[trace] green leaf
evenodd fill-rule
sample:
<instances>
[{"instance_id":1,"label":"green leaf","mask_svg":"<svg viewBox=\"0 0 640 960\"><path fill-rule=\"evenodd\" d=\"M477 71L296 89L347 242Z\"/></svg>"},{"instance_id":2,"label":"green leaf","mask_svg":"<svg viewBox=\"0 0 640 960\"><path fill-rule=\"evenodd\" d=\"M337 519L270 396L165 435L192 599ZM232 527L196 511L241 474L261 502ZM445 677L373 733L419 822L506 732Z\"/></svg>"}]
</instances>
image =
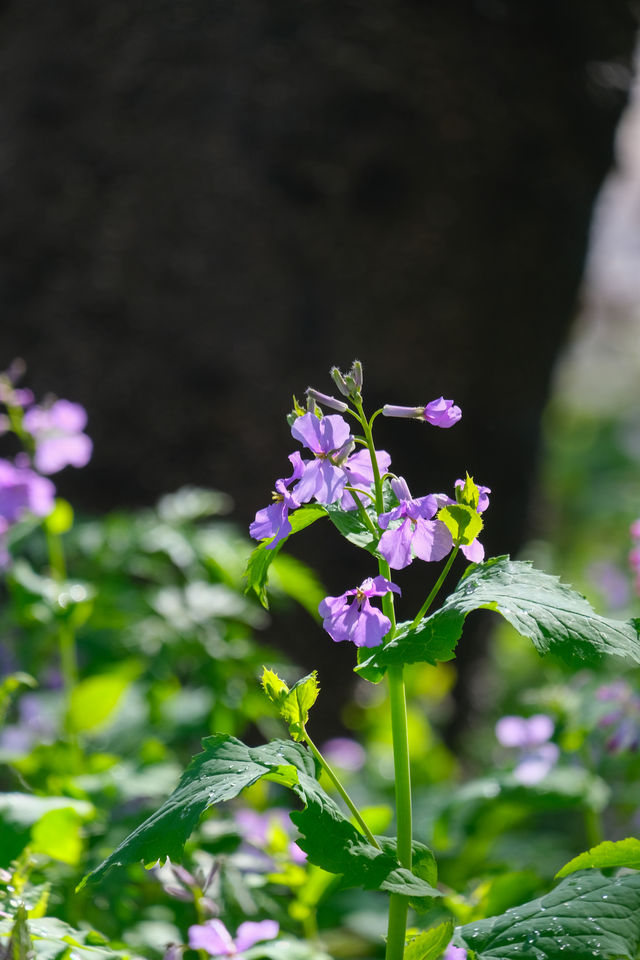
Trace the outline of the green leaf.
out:
<instances>
[{"instance_id":1,"label":"green leaf","mask_svg":"<svg viewBox=\"0 0 640 960\"><path fill-rule=\"evenodd\" d=\"M407 624L401 624L395 637L388 644L373 649L368 657L355 670L366 678L377 682L390 664L429 662L451 659L468 613L481 608L498 612L522 635L531 639L541 655L551 652L570 662L580 659L594 663L605 655L617 655L640 663L639 620L619 621L598 616L585 598L554 577L534 569L530 563L499 557L468 567L459 584L436 612L425 618L412 631Z\"/></svg>"},{"instance_id":2,"label":"green leaf","mask_svg":"<svg viewBox=\"0 0 640 960\"><path fill-rule=\"evenodd\" d=\"M81 830L82 819L76 811L69 807L53 810L45 814L32 828L29 849L32 853L43 854L53 859L72 865L78 864L82 853L83 845Z\"/></svg>"},{"instance_id":3,"label":"green leaf","mask_svg":"<svg viewBox=\"0 0 640 960\"><path fill-rule=\"evenodd\" d=\"M261 681L262 686L269 700L277 706L280 716L289 726L289 731L294 740L299 741L304 740L304 727L308 720L309 710L314 703L320 691L317 679L317 670L295 682L291 690L287 685L276 673L263 667L263 675Z\"/></svg>"},{"instance_id":4,"label":"green leaf","mask_svg":"<svg viewBox=\"0 0 640 960\"><path fill-rule=\"evenodd\" d=\"M329 517L336 528L348 541L359 547L374 553L380 536L374 536L368 526L363 520L358 510L346 511L337 504L331 504L326 507ZM375 524L376 518L374 512L372 518Z\"/></svg>"},{"instance_id":5,"label":"green leaf","mask_svg":"<svg viewBox=\"0 0 640 960\"><path fill-rule=\"evenodd\" d=\"M622 867L640 870L640 840L633 838L627 838L618 842L605 841L572 859L556 874L556 878L562 878L576 871L592 868L603 868Z\"/></svg>"},{"instance_id":6,"label":"green leaf","mask_svg":"<svg viewBox=\"0 0 640 960\"><path fill-rule=\"evenodd\" d=\"M636 873L609 879L598 872L565 878L550 894L507 911L502 915L468 924L456 930L453 943L472 952L472 956L478 960L511 960L515 957L529 957L533 960L591 960L635 960L640 944L640 874Z\"/></svg>"},{"instance_id":7,"label":"green leaf","mask_svg":"<svg viewBox=\"0 0 640 960\"><path fill-rule=\"evenodd\" d=\"M33 956L33 952L27 919L27 911L23 903L20 903L17 908L13 925L11 931L10 940L6 952L3 951L5 960L29 960Z\"/></svg>"},{"instance_id":8,"label":"green leaf","mask_svg":"<svg viewBox=\"0 0 640 960\"><path fill-rule=\"evenodd\" d=\"M204 751L192 760L174 792L160 808L121 843L117 849L84 880L98 880L113 866L142 861L149 864L168 857L179 862L184 844L204 811L215 804L235 797L245 788L265 776L291 789L306 806L290 815L303 836L297 842L307 854L309 862L341 876L343 886L363 886L367 889L383 890L418 899L440 896L439 892L423 880L398 864L397 860L369 843L346 818L315 778L315 765L312 757L301 745L279 740L253 749L231 736L217 735L203 740Z\"/></svg>"},{"instance_id":9,"label":"green leaf","mask_svg":"<svg viewBox=\"0 0 640 960\"><path fill-rule=\"evenodd\" d=\"M476 538L483 528L483 522L481 517L474 508L463 503L459 503L443 507L438 511L437 518L444 523L451 533L455 544L469 545Z\"/></svg>"},{"instance_id":10,"label":"green leaf","mask_svg":"<svg viewBox=\"0 0 640 960\"><path fill-rule=\"evenodd\" d=\"M142 672L142 665L135 661L129 661L120 665L116 670L81 680L72 690L69 708L69 723L72 729L77 732L97 731L108 723L126 691L133 681Z\"/></svg>"},{"instance_id":11,"label":"green leaf","mask_svg":"<svg viewBox=\"0 0 640 960\"><path fill-rule=\"evenodd\" d=\"M251 552L245 572L246 584L245 592L253 590L263 606L268 610L267 585L270 565L291 535L303 529L327 514L326 508L318 504L309 504L291 513L289 519L292 529L290 534L284 538L273 548L268 547L271 541L264 541Z\"/></svg>"},{"instance_id":12,"label":"green leaf","mask_svg":"<svg viewBox=\"0 0 640 960\"><path fill-rule=\"evenodd\" d=\"M439 960L451 939L453 931L453 922L447 921L420 934L409 942L405 948L403 960Z\"/></svg>"}]
</instances>

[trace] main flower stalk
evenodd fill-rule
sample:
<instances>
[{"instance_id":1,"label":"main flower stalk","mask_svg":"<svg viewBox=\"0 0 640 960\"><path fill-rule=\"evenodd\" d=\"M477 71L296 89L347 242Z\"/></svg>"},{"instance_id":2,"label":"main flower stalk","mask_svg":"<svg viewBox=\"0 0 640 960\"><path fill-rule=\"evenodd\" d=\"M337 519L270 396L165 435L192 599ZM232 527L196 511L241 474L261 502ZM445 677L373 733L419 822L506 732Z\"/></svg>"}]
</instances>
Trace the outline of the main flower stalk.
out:
<instances>
[{"instance_id":1,"label":"main flower stalk","mask_svg":"<svg viewBox=\"0 0 640 960\"><path fill-rule=\"evenodd\" d=\"M403 665L390 667L387 673L389 685L394 766L397 835L397 859L404 868L412 869L412 813L410 767L406 697ZM390 898L386 953L386 960L400 960L404 957L408 906L407 898L393 893ZM368 421L361 403L356 402L356 407L370 454L374 478L376 512L380 515L384 510L382 484L372 436L372 424L377 412ZM383 611L392 623L386 639L392 638L396 625L393 593L389 592L382 599ZM389 580L392 575L387 560L379 559L380 574Z\"/></svg>"}]
</instances>

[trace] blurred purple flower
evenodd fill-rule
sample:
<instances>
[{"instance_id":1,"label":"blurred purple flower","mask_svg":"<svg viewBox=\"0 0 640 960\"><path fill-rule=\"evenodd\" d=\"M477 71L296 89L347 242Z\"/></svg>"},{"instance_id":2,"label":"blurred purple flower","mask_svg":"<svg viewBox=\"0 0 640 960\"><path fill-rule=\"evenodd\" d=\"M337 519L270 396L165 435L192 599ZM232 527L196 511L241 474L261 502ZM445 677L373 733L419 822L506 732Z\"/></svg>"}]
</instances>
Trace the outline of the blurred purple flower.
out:
<instances>
[{"instance_id":1,"label":"blurred purple flower","mask_svg":"<svg viewBox=\"0 0 640 960\"><path fill-rule=\"evenodd\" d=\"M203 949L213 957L222 957L239 956L246 950L258 942L274 939L279 933L279 924L271 919L258 922L247 921L238 927L235 941L231 936L225 925L218 919L212 919L203 924L189 926L189 946L193 949Z\"/></svg>"},{"instance_id":2,"label":"blurred purple flower","mask_svg":"<svg viewBox=\"0 0 640 960\"><path fill-rule=\"evenodd\" d=\"M626 751L636 751L640 746L640 698L624 680L600 687L596 692L596 698L601 701L614 703L614 709L610 711L600 718L598 726L605 729L610 727L614 728L606 743L607 750L612 753L620 753Z\"/></svg>"},{"instance_id":3,"label":"blurred purple flower","mask_svg":"<svg viewBox=\"0 0 640 960\"><path fill-rule=\"evenodd\" d=\"M314 453L315 459L309 462L305 462L303 475L293 491L295 497L301 504L315 498L320 504L330 504L341 498L347 481L347 475L343 467L336 462L347 452L352 442L349 425L340 415L323 416L320 420L314 413L310 412L296 419L291 428L292 436Z\"/></svg>"},{"instance_id":4,"label":"blurred purple flower","mask_svg":"<svg viewBox=\"0 0 640 960\"><path fill-rule=\"evenodd\" d=\"M353 487L362 487L368 490L374 481L373 468L369 449L362 449L348 457L343 466L347 476L347 483ZM376 450L376 456L380 477L390 468L391 458L385 450ZM341 507L345 510L352 510L357 509L351 491L345 491L342 496ZM359 500L363 503L363 498L357 494Z\"/></svg>"},{"instance_id":5,"label":"blurred purple flower","mask_svg":"<svg viewBox=\"0 0 640 960\"><path fill-rule=\"evenodd\" d=\"M87 421L86 410L79 404L62 399L53 403L51 407L34 407L26 412L23 421L24 429L32 434L36 442L36 449L34 461L37 470L45 474L55 473L67 466L83 467L89 462L92 452L92 441L83 431Z\"/></svg>"},{"instance_id":6,"label":"blurred purple flower","mask_svg":"<svg viewBox=\"0 0 640 960\"><path fill-rule=\"evenodd\" d=\"M294 471L289 477L276 480L273 504L258 511L249 529L250 535L255 539L274 538L266 547L271 550L283 539L291 533L291 524L288 518L289 512L295 510L301 505L298 499L288 489L294 482L302 477L305 466L299 452L295 452L288 457Z\"/></svg>"},{"instance_id":7,"label":"blurred purple flower","mask_svg":"<svg viewBox=\"0 0 640 960\"><path fill-rule=\"evenodd\" d=\"M342 737L336 737L325 742L321 749L321 753L332 763L348 771L358 771L364 766L366 755L362 746L356 741L350 738Z\"/></svg>"},{"instance_id":8,"label":"blurred purple flower","mask_svg":"<svg viewBox=\"0 0 640 960\"><path fill-rule=\"evenodd\" d=\"M629 586L627 576L613 563L603 561L591 564L588 568L587 573L591 581L602 594L607 604L611 609L616 610L624 608L629 600Z\"/></svg>"},{"instance_id":9,"label":"blurred purple flower","mask_svg":"<svg viewBox=\"0 0 640 960\"><path fill-rule=\"evenodd\" d=\"M55 487L51 481L39 475L25 466L18 465L0 458L0 566L6 566L10 560L6 547L5 538L10 527L29 514L42 517L47 516L54 508Z\"/></svg>"},{"instance_id":10,"label":"blurred purple flower","mask_svg":"<svg viewBox=\"0 0 640 960\"><path fill-rule=\"evenodd\" d=\"M383 638L391 626L390 620L370 604L370 598L384 596L389 590L401 594L400 588L380 575L374 578L368 578L357 588L349 590L337 597L327 597L319 604L319 611L323 619L323 627L335 642L349 640L359 647L374 647L381 643Z\"/></svg>"},{"instance_id":11,"label":"blurred purple flower","mask_svg":"<svg viewBox=\"0 0 640 960\"><path fill-rule=\"evenodd\" d=\"M269 853L270 835L275 826L289 836L292 831L292 823L286 810L279 808L272 808L262 813L256 811L249 808L244 808L237 811L234 818L245 841L263 852ZM306 862L307 857L295 841L290 840L287 851L290 859L295 863L302 863Z\"/></svg>"},{"instance_id":12,"label":"blurred purple flower","mask_svg":"<svg viewBox=\"0 0 640 960\"><path fill-rule=\"evenodd\" d=\"M466 960L467 956L467 951L463 948L457 947L450 943L447 948L441 960Z\"/></svg>"},{"instance_id":13,"label":"blurred purple flower","mask_svg":"<svg viewBox=\"0 0 640 960\"><path fill-rule=\"evenodd\" d=\"M515 747L520 749L519 761L513 772L514 778L524 785L533 785L543 779L557 762L559 750L556 744L548 742L554 731L553 721L547 715L538 714L528 718L516 716L504 716L497 722L495 732L498 740L504 747Z\"/></svg>"},{"instance_id":14,"label":"blurred purple flower","mask_svg":"<svg viewBox=\"0 0 640 960\"><path fill-rule=\"evenodd\" d=\"M378 551L387 561L393 569L401 569L409 565L415 557L428 561L438 561L449 553L453 545L451 533L441 521L432 519L439 509L439 502L435 494L416 499L412 498L405 480L400 477L391 481L392 488L400 502L398 506L379 516L379 525L384 531L378 545ZM389 524L399 520L403 521L396 527L388 530Z\"/></svg>"},{"instance_id":15,"label":"blurred purple flower","mask_svg":"<svg viewBox=\"0 0 640 960\"><path fill-rule=\"evenodd\" d=\"M446 428L451 427L461 419L462 415L461 409L455 405L453 400L448 400L441 397L432 401L425 406L409 407L389 405L385 405L382 410L383 415L389 417L407 418L423 420L435 426Z\"/></svg>"}]
</instances>

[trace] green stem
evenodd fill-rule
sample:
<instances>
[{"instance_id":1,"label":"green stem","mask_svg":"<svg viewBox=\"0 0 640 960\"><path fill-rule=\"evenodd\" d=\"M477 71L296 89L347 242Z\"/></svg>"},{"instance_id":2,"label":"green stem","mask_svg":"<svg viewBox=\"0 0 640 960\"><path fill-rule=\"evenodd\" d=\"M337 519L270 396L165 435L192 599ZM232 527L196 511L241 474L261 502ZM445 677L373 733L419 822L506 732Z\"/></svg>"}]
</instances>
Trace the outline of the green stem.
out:
<instances>
[{"instance_id":1,"label":"green stem","mask_svg":"<svg viewBox=\"0 0 640 960\"><path fill-rule=\"evenodd\" d=\"M394 764L397 837L397 857L402 866L410 870L412 863L412 814L407 712L403 665L389 667L388 672ZM400 960L404 957L408 908L408 898L393 893L390 897L386 953L386 960ZM376 412L368 422L361 404L356 404L370 453L374 480L377 514L382 513L384 509L381 478L375 452L371 424L380 411ZM396 628L395 608L393 595L390 591L382 599L382 608L392 625L386 639L392 638ZM387 561L379 557L379 573L390 581L391 571Z\"/></svg>"},{"instance_id":2,"label":"green stem","mask_svg":"<svg viewBox=\"0 0 640 960\"><path fill-rule=\"evenodd\" d=\"M330 765L320 752L311 739L303 726L303 735L306 743L314 756L321 765L331 780L349 809L369 842L379 850L381 849L377 841L365 822L360 813L336 774Z\"/></svg>"},{"instance_id":3,"label":"green stem","mask_svg":"<svg viewBox=\"0 0 640 960\"><path fill-rule=\"evenodd\" d=\"M78 681L78 671L75 632L74 628L68 619L63 619L59 621L58 638L61 668L67 712L70 706L72 693ZM66 579L67 573L63 542L60 535L49 530L45 521L45 531L51 575L57 583L61 583ZM72 731L68 730L70 739L73 740Z\"/></svg>"},{"instance_id":4,"label":"green stem","mask_svg":"<svg viewBox=\"0 0 640 960\"><path fill-rule=\"evenodd\" d=\"M405 686L403 674L403 664L388 669L394 763L397 835L397 857L402 866L410 870L412 865L412 812L409 749ZM407 898L399 895L391 895L390 900L386 956L386 960L401 960L404 955L408 904Z\"/></svg>"},{"instance_id":5,"label":"green stem","mask_svg":"<svg viewBox=\"0 0 640 960\"><path fill-rule=\"evenodd\" d=\"M457 544L451 552L443 569L434 586L411 624L410 629L414 629L427 612L441 587L458 553L460 544Z\"/></svg>"}]
</instances>

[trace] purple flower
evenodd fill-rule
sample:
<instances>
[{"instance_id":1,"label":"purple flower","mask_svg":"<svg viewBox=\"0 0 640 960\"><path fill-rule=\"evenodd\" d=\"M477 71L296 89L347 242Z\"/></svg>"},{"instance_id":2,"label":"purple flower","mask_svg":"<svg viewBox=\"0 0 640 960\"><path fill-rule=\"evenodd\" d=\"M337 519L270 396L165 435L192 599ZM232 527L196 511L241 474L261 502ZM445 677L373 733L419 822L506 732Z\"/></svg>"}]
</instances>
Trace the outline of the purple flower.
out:
<instances>
[{"instance_id":1,"label":"purple flower","mask_svg":"<svg viewBox=\"0 0 640 960\"><path fill-rule=\"evenodd\" d=\"M238 927L236 938L232 938L225 925L218 919L212 919L203 924L189 926L189 946L193 949L203 949L213 957L224 957L239 956L246 950L258 942L274 939L278 935L279 929L278 923L272 920L266 920L259 922L245 922Z\"/></svg>"},{"instance_id":2,"label":"purple flower","mask_svg":"<svg viewBox=\"0 0 640 960\"><path fill-rule=\"evenodd\" d=\"M9 559L4 540L9 528L28 514L43 517L51 513L54 507L55 487L51 481L39 475L27 467L15 464L0 458L0 566L7 566Z\"/></svg>"},{"instance_id":3,"label":"purple flower","mask_svg":"<svg viewBox=\"0 0 640 960\"><path fill-rule=\"evenodd\" d=\"M503 746L520 748L520 759L514 770L514 778L524 785L533 785L543 779L556 763L559 755L558 746L548 742L554 731L553 721L547 715L538 714L528 718L516 716L504 716L497 722L495 730L497 739Z\"/></svg>"},{"instance_id":4,"label":"purple flower","mask_svg":"<svg viewBox=\"0 0 640 960\"><path fill-rule=\"evenodd\" d=\"M343 466L346 473L349 486L356 487L360 486L368 490L374 482L374 477L371 456L368 449L362 449L348 457ZM389 468L391 461L390 455L385 450L377 450L375 454L380 476L384 474ZM341 506L342 510L353 510L357 508L350 491L345 490L342 497ZM363 503L363 498L357 494L359 500Z\"/></svg>"},{"instance_id":5,"label":"purple flower","mask_svg":"<svg viewBox=\"0 0 640 960\"><path fill-rule=\"evenodd\" d=\"M613 731L605 744L609 752L614 754L626 751L636 751L640 745L640 698L624 680L618 682L602 686L596 692L597 700L614 702L614 709L610 711L600 718L598 725L602 728L613 727Z\"/></svg>"},{"instance_id":6,"label":"purple flower","mask_svg":"<svg viewBox=\"0 0 640 960\"><path fill-rule=\"evenodd\" d=\"M457 947L450 943L447 947L442 959L443 960L466 960L467 956L467 951L463 948Z\"/></svg>"},{"instance_id":7,"label":"purple flower","mask_svg":"<svg viewBox=\"0 0 640 960\"><path fill-rule=\"evenodd\" d=\"M337 737L329 740L323 744L321 751L326 758L332 763L348 771L359 771L364 765L366 757L363 747L356 741L352 739L344 737Z\"/></svg>"},{"instance_id":8,"label":"purple flower","mask_svg":"<svg viewBox=\"0 0 640 960\"><path fill-rule=\"evenodd\" d=\"M254 539L275 538L266 546L270 549L274 548L279 542L291 533L291 524L288 518L289 512L296 509L301 505L298 499L287 488L302 477L305 465L298 451L289 456L289 460L293 468L293 472L289 477L276 480L273 504L256 512L254 521L249 528L250 534Z\"/></svg>"},{"instance_id":9,"label":"purple flower","mask_svg":"<svg viewBox=\"0 0 640 960\"><path fill-rule=\"evenodd\" d=\"M349 590L337 597L327 597L319 604L319 611L323 619L323 627L335 642L349 640L359 647L373 647L379 645L391 626L390 620L370 604L370 598L384 595L391 590L400 594L400 588L380 575L374 578L368 578L357 588Z\"/></svg>"},{"instance_id":10,"label":"purple flower","mask_svg":"<svg viewBox=\"0 0 640 960\"><path fill-rule=\"evenodd\" d=\"M398 506L379 516L379 525L384 531L378 545L378 551L387 561L393 569L401 569L409 565L415 557L428 561L438 561L449 553L453 545L451 533L441 521L432 519L438 511L440 504L435 494L416 499L412 498L405 480L401 477L391 481L392 488L400 502ZM389 524L401 519L401 522L397 527L388 530Z\"/></svg>"},{"instance_id":11,"label":"purple flower","mask_svg":"<svg viewBox=\"0 0 640 960\"><path fill-rule=\"evenodd\" d=\"M435 426L446 428L451 427L461 419L462 415L461 409L450 400L441 397L432 401L425 406L409 407L389 405L385 405L382 410L383 416L424 420Z\"/></svg>"},{"instance_id":12,"label":"purple flower","mask_svg":"<svg viewBox=\"0 0 640 960\"><path fill-rule=\"evenodd\" d=\"M280 833L289 836L293 827L286 810L278 808L273 808L263 813L247 808L236 811L235 821L240 828L244 840L250 845L264 852L270 853L270 848L273 843L274 834ZM287 852L291 861L295 863L305 863L308 857L301 849L295 841L289 840L287 847Z\"/></svg>"},{"instance_id":13,"label":"purple flower","mask_svg":"<svg viewBox=\"0 0 640 960\"><path fill-rule=\"evenodd\" d=\"M303 475L293 492L296 498L301 504L314 498L321 504L333 503L341 497L347 481L347 475L342 465L337 463L349 448L352 442L349 426L340 415L323 416L321 420L313 413L307 413L297 419L291 428L292 436L314 453L316 459L305 463Z\"/></svg>"},{"instance_id":14,"label":"purple flower","mask_svg":"<svg viewBox=\"0 0 640 960\"><path fill-rule=\"evenodd\" d=\"M90 461L92 450L92 441L83 431L87 421L87 413L81 405L63 399L56 401L50 408L34 407L25 413L23 424L25 429L34 436L36 443L36 450L34 462L37 470L45 474L55 473L67 466L83 467Z\"/></svg>"}]
</instances>

